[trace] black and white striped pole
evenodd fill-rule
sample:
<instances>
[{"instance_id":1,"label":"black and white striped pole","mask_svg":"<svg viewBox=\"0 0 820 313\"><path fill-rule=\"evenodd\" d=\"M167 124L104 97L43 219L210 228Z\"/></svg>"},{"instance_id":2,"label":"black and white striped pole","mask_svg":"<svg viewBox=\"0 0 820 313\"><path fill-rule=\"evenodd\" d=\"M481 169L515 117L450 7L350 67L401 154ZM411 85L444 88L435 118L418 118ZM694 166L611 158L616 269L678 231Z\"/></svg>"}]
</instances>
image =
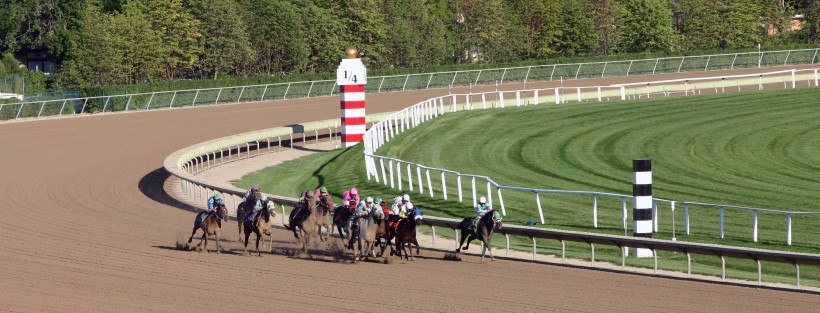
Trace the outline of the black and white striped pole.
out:
<instances>
[{"instance_id":1,"label":"black and white striped pole","mask_svg":"<svg viewBox=\"0 0 820 313\"><path fill-rule=\"evenodd\" d=\"M633 159L633 166L633 237L640 237L651 238L653 233L652 198L652 184L651 159ZM653 257L652 250L644 248L636 248L636 257Z\"/></svg>"}]
</instances>

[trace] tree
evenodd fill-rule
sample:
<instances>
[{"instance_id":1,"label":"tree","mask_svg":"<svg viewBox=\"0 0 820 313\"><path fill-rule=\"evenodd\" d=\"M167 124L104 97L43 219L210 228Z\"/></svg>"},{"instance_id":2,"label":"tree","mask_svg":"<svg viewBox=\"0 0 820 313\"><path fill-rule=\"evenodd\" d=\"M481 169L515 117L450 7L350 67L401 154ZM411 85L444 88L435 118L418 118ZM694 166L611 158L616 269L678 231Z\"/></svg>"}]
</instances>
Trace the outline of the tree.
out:
<instances>
[{"instance_id":1,"label":"tree","mask_svg":"<svg viewBox=\"0 0 820 313\"><path fill-rule=\"evenodd\" d=\"M558 54L555 45L562 32L560 15L561 13L561 7L559 2L551 0L511 0L508 4L512 7L517 8L518 13L515 21L516 27L520 27L524 35L525 47L521 55L522 58L531 59L536 58L540 59Z\"/></svg>"},{"instance_id":2,"label":"tree","mask_svg":"<svg viewBox=\"0 0 820 313\"><path fill-rule=\"evenodd\" d=\"M71 0L54 0L50 1L32 0L0 1L0 49L15 52L22 48L46 50L52 56L62 59L69 56L73 43L76 39L77 31L81 25L79 25L87 6L87 1Z\"/></svg>"},{"instance_id":3,"label":"tree","mask_svg":"<svg viewBox=\"0 0 820 313\"><path fill-rule=\"evenodd\" d=\"M339 11L326 7L321 7L312 3L308 0L304 0L300 5L296 5L302 8L301 15L303 20L302 24L306 26L306 38L310 47L310 63L308 67L310 71L315 72L330 71L335 70L338 66L341 58L344 57L344 48L353 43L347 27L349 22L346 18L338 14Z\"/></svg>"},{"instance_id":4,"label":"tree","mask_svg":"<svg viewBox=\"0 0 820 313\"><path fill-rule=\"evenodd\" d=\"M673 51L676 47L677 39L672 27L672 22L671 11L665 0L620 0L623 7L622 15L618 26L623 28L622 33L622 51L631 52Z\"/></svg>"},{"instance_id":5,"label":"tree","mask_svg":"<svg viewBox=\"0 0 820 313\"><path fill-rule=\"evenodd\" d=\"M685 50L714 49L732 49L753 46L761 41L761 31L758 18L762 12L757 0L679 0L676 5L677 27L682 37L681 42Z\"/></svg>"},{"instance_id":6,"label":"tree","mask_svg":"<svg viewBox=\"0 0 820 313\"><path fill-rule=\"evenodd\" d=\"M622 9L618 2L611 0L584 0L585 7L591 12L598 44L597 44L599 51L604 54L609 54L617 50L619 46L623 28L618 28L619 18L623 16Z\"/></svg>"},{"instance_id":7,"label":"tree","mask_svg":"<svg viewBox=\"0 0 820 313\"><path fill-rule=\"evenodd\" d=\"M804 16L806 22L803 29L806 29L807 35L807 41L810 43L817 43L820 39L820 1L808 0L802 0L802 7L805 12Z\"/></svg>"},{"instance_id":8,"label":"tree","mask_svg":"<svg viewBox=\"0 0 820 313\"><path fill-rule=\"evenodd\" d=\"M195 66L203 49L198 40L203 36L199 33L200 21L194 18L187 8L183 6L182 0L134 0L125 5L139 10L150 24L151 30L159 36L161 40L160 51L164 56L162 60L163 72L166 79L173 80L185 73L189 73Z\"/></svg>"},{"instance_id":9,"label":"tree","mask_svg":"<svg viewBox=\"0 0 820 313\"><path fill-rule=\"evenodd\" d=\"M250 74L250 64L254 57L253 52L250 46L249 34L240 13L237 3L233 0L190 0L189 4L193 16L201 21L199 32L202 36L198 38L198 44L204 49L199 59L201 59L199 70L201 77L210 76L214 79L218 78L220 74L227 74L240 76Z\"/></svg>"},{"instance_id":10,"label":"tree","mask_svg":"<svg viewBox=\"0 0 820 313\"><path fill-rule=\"evenodd\" d=\"M306 69L310 54L310 49L299 7L287 1L273 0L255 0L246 2L247 11L250 15L248 21L250 28L255 30L255 35L251 37L251 45L255 53L261 71L268 74L295 71L300 72Z\"/></svg>"},{"instance_id":11,"label":"tree","mask_svg":"<svg viewBox=\"0 0 820 313\"><path fill-rule=\"evenodd\" d=\"M585 54L594 51L597 45L595 35L595 27L592 19L583 6L576 0L560 0L561 7L559 23L558 23L560 31L557 35L555 46L555 50L559 55L570 56L580 54Z\"/></svg>"},{"instance_id":12,"label":"tree","mask_svg":"<svg viewBox=\"0 0 820 313\"><path fill-rule=\"evenodd\" d=\"M424 0L404 0L402 1L386 1L384 7L387 18L388 32L393 35L387 38L388 58L388 67L421 67L442 64L446 58L447 44L447 34L443 21L434 17L432 12L426 6Z\"/></svg>"},{"instance_id":13,"label":"tree","mask_svg":"<svg viewBox=\"0 0 820 313\"><path fill-rule=\"evenodd\" d=\"M525 48L526 43L522 32L517 32L512 22L515 18L501 0L489 0L485 1L473 0L454 0L456 23L456 50L459 62L503 62L514 60Z\"/></svg>"}]
</instances>

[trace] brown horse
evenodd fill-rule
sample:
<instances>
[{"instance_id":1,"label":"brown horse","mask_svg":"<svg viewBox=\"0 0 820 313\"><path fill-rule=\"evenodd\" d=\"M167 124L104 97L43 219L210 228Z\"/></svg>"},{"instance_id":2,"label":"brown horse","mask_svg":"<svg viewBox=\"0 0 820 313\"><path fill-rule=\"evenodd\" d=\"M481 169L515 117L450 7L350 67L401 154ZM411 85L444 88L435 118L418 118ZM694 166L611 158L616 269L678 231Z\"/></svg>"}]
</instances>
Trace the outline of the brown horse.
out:
<instances>
[{"instance_id":1,"label":"brown horse","mask_svg":"<svg viewBox=\"0 0 820 313\"><path fill-rule=\"evenodd\" d=\"M327 232L333 232L329 222L329 218L331 214L331 208L335 205L329 195L327 197L323 196L319 190L314 193L313 199L319 199L316 203L315 218L315 222L320 240L323 242L325 241L324 236L322 232L322 226L329 231Z\"/></svg>"},{"instance_id":2,"label":"brown horse","mask_svg":"<svg viewBox=\"0 0 820 313\"><path fill-rule=\"evenodd\" d=\"M242 244L243 236L243 230L244 224L243 222L247 216L247 212L251 212L255 204L262 196L260 192L255 192L250 199L246 199L237 206L236 217L238 228L239 240Z\"/></svg>"},{"instance_id":3,"label":"brown horse","mask_svg":"<svg viewBox=\"0 0 820 313\"><path fill-rule=\"evenodd\" d=\"M380 252L377 256L381 257L387 243L387 239L388 235L386 218L391 214L390 205L385 201L381 201L380 204L382 210L384 214L385 218L378 223L378 227L376 229L376 243L380 248Z\"/></svg>"},{"instance_id":4,"label":"brown horse","mask_svg":"<svg viewBox=\"0 0 820 313\"><path fill-rule=\"evenodd\" d=\"M309 200L307 203L301 202L295 206L289 217L289 225L283 225L287 229L293 231L294 235L302 244L302 252L305 252L311 237L316 235L316 221L317 201L313 201Z\"/></svg>"},{"instance_id":5,"label":"brown horse","mask_svg":"<svg viewBox=\"0 0 820 313\"><path fill-rule=\"evenodd\" d=\"M194 225L191 237L189 238L188 243L192 242L193 237L197 230L201 228L203 232L200 243L196 247L197 251L203 252L203 250L207 252L207 247L208 237L212 235L216 236L216 252L220 254L219 240L221 232L221 221L223 220L227 221L227 209L223 204L213 212L209 214L205 211L199 213L195 219ZM207 215L201 223L200 221L203 215ZM204 243L204 247L200 250L200 245Z\"/></svg>"},{"instance_id":6,"label":"brown horse","mask_svg":"<svg viewBox=\"0 0 820 313\"><path fill-rule=\"evenodd\" d=\"M401 259L403 250L405 257L409 260L414 260L412 245L416 244L416 254L418 254L419 246L416 237L416 227L420 224L423 219L423 215L420 209L417 206L404 220L398 221L396 225L392 227L388 227L388 231L387 244L395 237L396 239L396 250L391 245L391 255L398 255ZM405 250L404 249L409 249L409 256Z\"/></svg>"},{"instance_id":7,"label":"brown horse","mask_svg":"<svg viewBox=\"0 0 820 313\"><path fill-rule=\"evenodd\" d=\"M275 204L271 199L267 199L262 203L263 209L250 220L246 217L240 222L244 224L244 237L245 255L249 255L247 249L249 236L253 233L256 234L256 251L258 256L262 256L259 249L259 243L262 235L268 235L269 239L269 248L268 253L272 252L272 229L273 219L276 215L275 208Z\"/></svg>"},{"instance_id":8,"label":"brown horse","mask_svg":"<svg viewBox=\"0 0 820 313\"><path fill-rule=\"evenodd\" d=\"M459 248L455 249L457 253L468 248L471 241L477 239L481 240L483 242L483 246L481 254L481 261L483 264L485 253L488 250L492 261L495 260L491 250L491 239L495 228L501 229L502 225L502 218L499 212L492 210L492 211L485 213L478 222L476 229L470 229L471 225L473 222L473 218L464 218L458 227L463 235L460 241ZM467 245L463 246L466 239Z\"/></svg>"},{"instance_id":9,"label":"brown horse","mask_svg":"<svg viewBox=\"0 0 820 313\"><path fill-rule=\"evenodd\" d=\"M340 205L335 207L333 214L333 224L336 228L340 235L340 239L344 244L345 238L349 238L349 233L347 236L343 230L352 215L353 210L355 210L356 206L355 201L350 201L349 203ZM333 228L331 228L330 232L333 233Z\"/></svg>"}]
</instances>

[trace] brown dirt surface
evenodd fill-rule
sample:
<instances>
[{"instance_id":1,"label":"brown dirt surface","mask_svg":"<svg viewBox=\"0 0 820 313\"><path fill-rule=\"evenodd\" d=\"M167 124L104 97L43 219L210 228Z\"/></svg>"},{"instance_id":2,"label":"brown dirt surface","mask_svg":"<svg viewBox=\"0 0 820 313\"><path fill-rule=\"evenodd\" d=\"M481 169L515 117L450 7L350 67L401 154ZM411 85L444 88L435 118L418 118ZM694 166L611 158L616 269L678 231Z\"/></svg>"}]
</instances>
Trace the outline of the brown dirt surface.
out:
<instances>
[{"instance_id":1,"label":"brown dirt surface","mask_svg":"<svg viewBox=\"0 0 820 313\"><path fill-rule=\"evenodd\" d=\"M0 222L0 312L117 312L272 311L279 312L386 311L419 312L444 311L543 312L656 312L660 311L735 312L817 312L820 296L810 294L503 260L479 264L477 257L463 256L460 262L444 260L444 253L426 250L417 261L363 262L355 265L336 247L321 244L304 255L291 256L296 244L291 234L280 230L274 234L275 253L242 257L232 221L227 223L223 254L188 252L185 244L197 209L169 197L162 187L168 175L161 167L165 157L182 147L228 135L265 128L339 117L338 97L319 98L102 115L0 124L0 159L3 165L0 187L4 200ZM435 90L367 95L370 113L396 110L447 91ZM726 70L685 76L729 74ZM604 84L595 80L583 80L585 85ZM645 77L629 77L629 81L650 80ZM621 78L606 80L606 84L628 80Z\"/></svg>"}]
</instances>

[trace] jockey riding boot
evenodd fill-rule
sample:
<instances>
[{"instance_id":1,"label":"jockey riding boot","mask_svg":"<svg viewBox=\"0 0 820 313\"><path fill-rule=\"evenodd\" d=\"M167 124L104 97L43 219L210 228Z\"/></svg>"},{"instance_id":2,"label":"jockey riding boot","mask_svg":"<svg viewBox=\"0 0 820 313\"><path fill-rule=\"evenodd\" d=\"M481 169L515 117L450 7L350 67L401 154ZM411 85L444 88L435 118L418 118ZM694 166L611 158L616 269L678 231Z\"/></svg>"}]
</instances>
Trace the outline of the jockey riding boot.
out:
<instances>
[{"instance_id":1,"label":"jockey riding boot","mask_svg":"<svg viewBox=\"0 0 820 313\"><path fill-rule=\"evenodd\" d=\"M478 218L474 218L471 224L470 225L469 230L474 231L475 231L477 226Z\"/></svg>"}]
</instances>

